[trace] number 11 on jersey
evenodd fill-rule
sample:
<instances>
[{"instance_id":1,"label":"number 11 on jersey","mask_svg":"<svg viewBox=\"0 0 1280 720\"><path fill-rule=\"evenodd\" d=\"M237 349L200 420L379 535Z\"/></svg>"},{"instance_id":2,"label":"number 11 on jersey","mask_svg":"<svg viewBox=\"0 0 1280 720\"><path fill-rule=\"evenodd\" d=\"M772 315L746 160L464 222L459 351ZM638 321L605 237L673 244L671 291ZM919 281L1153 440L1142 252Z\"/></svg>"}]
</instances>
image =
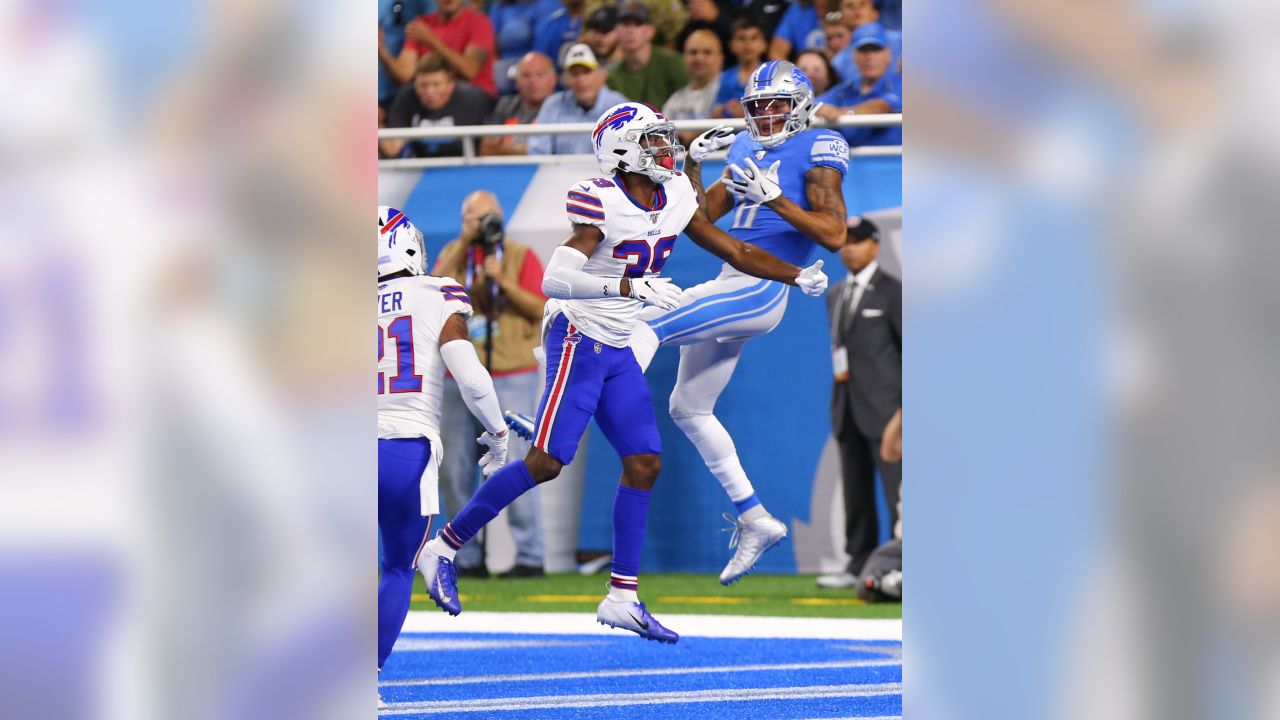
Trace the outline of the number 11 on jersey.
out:
<instances>
[{"instance_id":1,"label":"number 11 on jersey","mask_svg":"<svg viewBox=\"0 0 1280 720\"><path fill-rule=\"evenodd\" d=\"M733 222L731 230L751 228L761 204L745 202L738 205L735 211Z\"/></svg>"}]
</instances>

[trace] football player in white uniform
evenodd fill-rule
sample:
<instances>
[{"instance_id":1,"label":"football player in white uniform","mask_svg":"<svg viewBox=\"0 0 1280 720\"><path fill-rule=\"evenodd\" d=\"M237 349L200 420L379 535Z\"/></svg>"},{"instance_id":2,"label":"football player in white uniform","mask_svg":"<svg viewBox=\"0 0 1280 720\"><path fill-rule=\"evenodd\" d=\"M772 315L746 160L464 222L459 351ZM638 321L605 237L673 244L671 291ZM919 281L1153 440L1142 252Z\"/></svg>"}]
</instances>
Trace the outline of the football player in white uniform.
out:
<instances>
[{"instance_id":1,"label":"football player in white uniform","mask_svg":"<svg viewBox=\"0 0 1280 720\"><path fill-rule=\"evenodd\" d=\"M415 560L428 535L431 517L439 512L438 471L442 450L439 435L441 387L445 368L456 378L467 406L487 430L477 441L489 449L479 462L487 476L506 461L507 432L491 378L478 359L466 325L472 312L470 300L457 280L428 276L422 234L401 212L385 206L379 208L378 229L378 522L382 542L381 575L378 592L378 668L382 667L399 634L409 608Z\"/></svg>"},{"instance_id":2,"label":"football player in white uniform","mask_svg":"<svg viewBox=\"0 0 1280 720\"><path fill-rule=\"evenodd\" d=\"M809 295L823 295L827 279L816 266L802 269L727 235L698 211L699 193L675 166L682 153L673 124L650 106L628 101L604 112L592 136L601 176L571 185L566 194L566 213L573 230L569 239L551 255L541 288L550 299L544 321L544 347L547 359L546 388L534 423L532 447L524 460L512 462L491 476L463 509L425 547L418 564L429 577L428 593L447 613L460 613L452 559L457 550L516 497L538 484L553 479L573 458L580 438L592 417L622 459L623 473L613 506L613 567L607 595L598 606L597 617L602 624L630 630L650 639L674 644L679 636L657 622L638 599L638 573L650 495L660 469L661 446L647 383L628 343L643 306L675 309L681 291L659 276L681 232L743 273L799 286Z\"/></svg>"},{"instance_id":3,"label":"football player in white uniform","mask_svg":"<svg viewBox=\"0 0 1280 720\"><path fill-rule=\"evenodd\" d=\"M725 176L706 190L701 211L712 223L734 209L733 235L799 266L809 262L818 246L837 251L845 241L845 207L841 185L848 166L848 146L842 136L831 130L808 128L814 105L812 86L803 72L787 61L770 61L760 65L749 80L742 98L748 132L736 133L725 125L702 134L690 146L689 177L701 189L701 161L713 151L731 145ZM679 370L669 404L670 416L692 442L737 509L730 546L736 550L719 577L728 586L750 572L762 554L786 537L788 527L765 510L744 470L731 437L714 414L714 406L732 376L742 350L749 339L769 332L781 322L787 301L787 288L779 283L757 280L726 264L717 278L685 290L677 310L646 309L633 338L633 349L642 367L647 368L659 344L680 346Z\"/></svg>"}]
</instances>

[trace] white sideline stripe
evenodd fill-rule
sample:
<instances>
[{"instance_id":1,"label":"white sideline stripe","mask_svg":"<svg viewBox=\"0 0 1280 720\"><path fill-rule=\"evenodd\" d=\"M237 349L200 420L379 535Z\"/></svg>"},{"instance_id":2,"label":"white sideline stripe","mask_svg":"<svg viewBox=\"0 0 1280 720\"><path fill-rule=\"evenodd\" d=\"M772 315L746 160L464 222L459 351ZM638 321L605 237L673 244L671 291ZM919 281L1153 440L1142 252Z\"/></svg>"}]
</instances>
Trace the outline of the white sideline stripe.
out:
<instances>
[{"instance_id":1,"label":"white sideline stripe","mask_svg":"<svg viewBox=\"0 0 1280 720\"><path fill-rule=\"evenodd\" d=\"M818 662L786 664L729 665L725 666L656 668L620 670L600 670L577 672L564 672L453 677L379 682L380 687L451 685L486 683L561 680L591 678L679 675L689 675L713 673L771 671L900 666L902 661L894 659L866 659L862 660Z\"/></svg>"},{"instance_id":2,"label":"white sideline stripe","mask_svg":"<svg viewBox=\"0 0 1280 720\"><path fill-rule=\"evenodd\" d=\"M804 686L622 694L606 694L512 697L459 701L437 701L409 703L393 703L379 715L429 714L471 712L528 710L548 707L569 708L739 701L776 700L781 699L792 700L831 697L870 697L902 694L902 683L888 683L877 685L848 685Z\"/></svg>"},{"instance_id":3,"label":"white sideline stripe","mask_svg":"<svg viewBox=\"0 0 1280 720\"><path fill-rule=\"evenodd\" d=\"M898 619L855 619L833 618L661 614L661 622L684 637L741 638L786 638L846 640L902 640L902 621ZM464 612L456 618L438 610L410 612L403 627L403 632L446 633L496 633L602 635L619 637L628 633L599 625L591 611L579 613L525 613L467 612L464 605Z\"/></svg>"}]
</instances>

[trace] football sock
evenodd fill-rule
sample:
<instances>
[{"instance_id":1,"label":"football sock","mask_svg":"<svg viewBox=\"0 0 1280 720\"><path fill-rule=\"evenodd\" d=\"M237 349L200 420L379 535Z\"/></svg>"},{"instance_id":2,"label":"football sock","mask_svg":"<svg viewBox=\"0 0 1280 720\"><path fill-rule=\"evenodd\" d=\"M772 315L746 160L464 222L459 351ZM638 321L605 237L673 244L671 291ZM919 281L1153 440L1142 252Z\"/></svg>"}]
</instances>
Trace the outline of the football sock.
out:
<instances>
[{"instance_id":1,"label":"football sock","mask_svg":"<svg viewBox=\"0 0 1280 720\"><path fill-rule=\"evenodd\" d=\"M755 520L759 518L768 516L768 514L759 500L756 494L753 493L750 497L742 501L734 502L741 519L748 522Z\"/></svg>"},{"instance_id":2,"label":"football sock","mask_svg":"<svg viewBox=\"0 0 1280 720\"><path fill-rule=\"evenodd\" d=\"M440 534L428 544L432 551L446 557L452 561L456 552L503 509L521 495L536 485L524 461L518 460L502 467L487 479L453 520L445 525Z\"/></svg>"},{"instance_id":3,"label":"football sock","mask_svg":"<svg viewBox=\"0 0 1280 720\"><path fill-rule=\"evenodd\" d=\"M658 336L648 324L642 321L637 323L630 338L630 346L642 371L646 371L654 356L660 344Z\"/></svg>"},{"instance_id":4,"label":"football sock","mask_svg":"<svg viewBox=\"0 0 1280 720\"><path fill-rule=\"evenodd\" d=\"M613 507L613 530L614 534L612 570L609 594L610 599L636 601L638 588L638 571L643 544L651 492L619 485Z\"/></svg>"}]
</instances>

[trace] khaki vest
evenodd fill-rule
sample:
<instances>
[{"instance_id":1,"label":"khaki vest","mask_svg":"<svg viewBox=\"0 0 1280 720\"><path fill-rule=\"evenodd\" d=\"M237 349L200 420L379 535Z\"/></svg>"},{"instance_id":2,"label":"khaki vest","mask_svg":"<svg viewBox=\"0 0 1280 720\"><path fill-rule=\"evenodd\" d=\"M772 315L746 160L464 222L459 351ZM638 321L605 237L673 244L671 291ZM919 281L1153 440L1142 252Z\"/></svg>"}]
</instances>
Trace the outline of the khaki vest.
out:
<instances>
[{"instance_id":1,"label":"khaki vest","mask_svg":"<svg viewBox=\"0 0 1280 720\"><path fill-rule=\"evenodd\" d=\"M540 342L540 321L531 321L513 309L508 298L501 316L496 318L493 346L492 364L488 369L495 375L509 374L515 372L536 370L537 362L532 351ZM507 239L503 242L502 275L515 284L519 283L520 270L530 249L526 246ZM464 255L462 261L452 267L438 267L432 272L436 275L452 277L460 283L466 283L466 260ZM483 322L482 309L487 303L483 296L483 285L478 283L476 287L468 288L475 312L472 322ZM485 362L485 346L482 338L473 342L481 362ZM461 240L454 239L441 250L441 256L453 249Z\"/></svg>"}]
</instances>

